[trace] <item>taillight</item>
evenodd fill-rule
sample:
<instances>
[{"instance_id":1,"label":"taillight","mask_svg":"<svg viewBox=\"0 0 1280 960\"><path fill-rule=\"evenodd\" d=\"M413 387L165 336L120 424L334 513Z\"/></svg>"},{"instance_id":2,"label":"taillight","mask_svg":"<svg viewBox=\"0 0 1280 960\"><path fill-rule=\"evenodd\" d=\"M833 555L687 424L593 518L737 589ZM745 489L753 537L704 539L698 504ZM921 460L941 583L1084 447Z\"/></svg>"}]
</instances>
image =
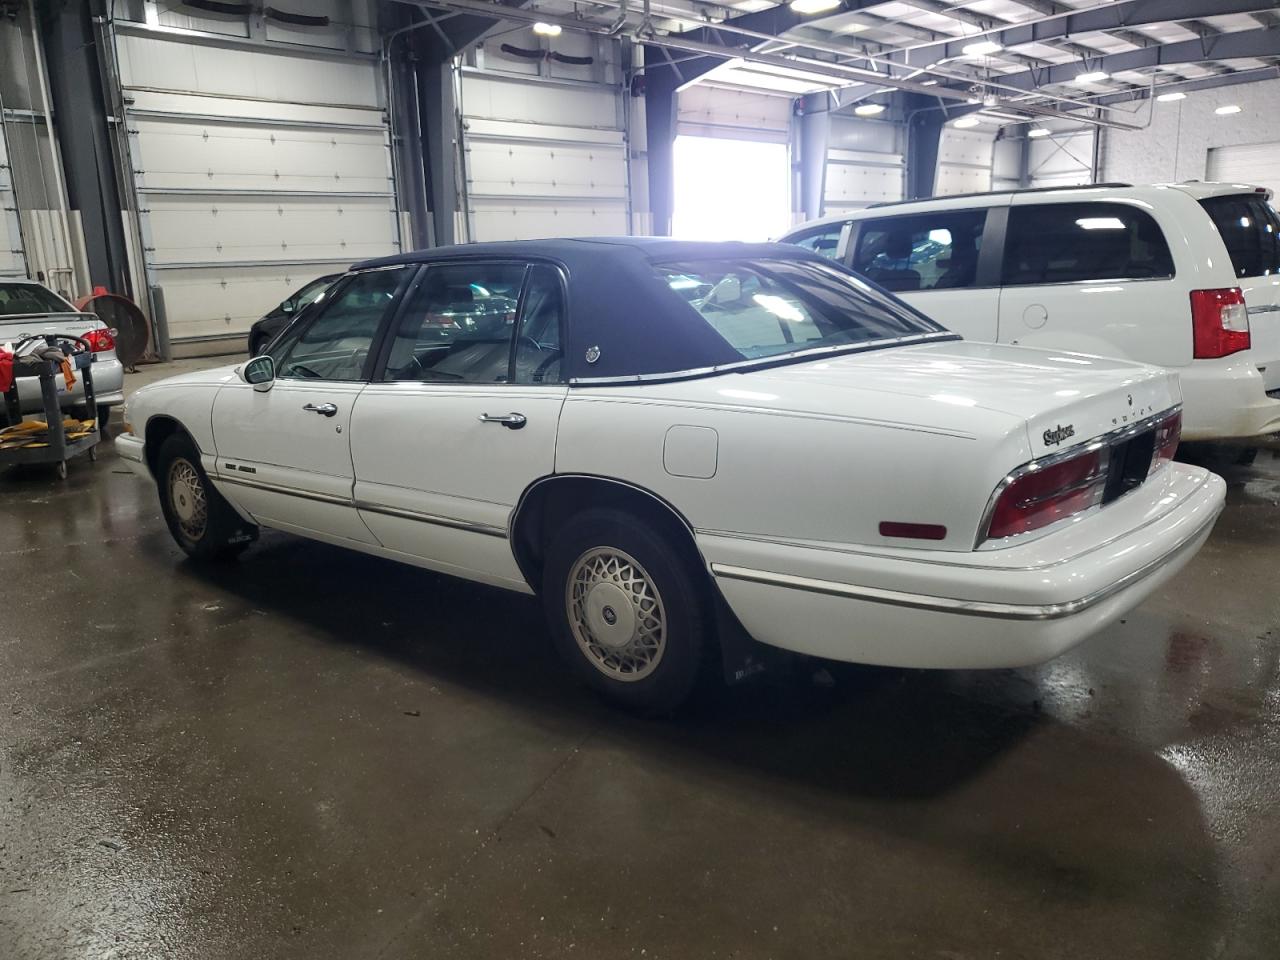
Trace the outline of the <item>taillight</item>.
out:
<instances>
[{"instance_id":1,"label":"taillight","mask_svg":"<svg viewBox=\"0 0 1280 960\"><path fill-rule=\"evenodd\" d=\"M1240 288L1196 289L1190 293L1193 325L1194 359L1220 358L1250 348L1251 342L1248 316L1243 293Z\"/></svg>"},{"instance_id":2,"label":"taillight","mask_svg":"<svg viewBox=\"0 0 1280 960\"><path fill-rule=\"evenodd\" d=\"M84 334L83 339L89 343L92 352L97 353L116 349L113 331L105 328L96 328Z\"/></svg>"},{"instance_id":3,"label":"taillight","mask_svg":"<svg viewBox=\"0 0 1280 960\"><path fill-rule=\"evenodd\" d=\"M1013 474L996 496L983 539L999 539L1041 528L1090 508L1101 502L1105 491L1109 461L1109 449L1103 446L1095 446L1067 459L1046 463L1033 462Z\"/></svg>"},{"instance_id":4,"label":"taillight","mask_svg":"<svg viewBox=\"0 0 1280 960\"><path fill-rule=\"evenodd\" d=\"M1182 416L1181 411L1177 410L1157 422L1155 429L1154 444L1154 450L1148 476L1153 473L1161 466L1173 460L1179 443L1182 425Z\"/></svg>"}]
</instances>

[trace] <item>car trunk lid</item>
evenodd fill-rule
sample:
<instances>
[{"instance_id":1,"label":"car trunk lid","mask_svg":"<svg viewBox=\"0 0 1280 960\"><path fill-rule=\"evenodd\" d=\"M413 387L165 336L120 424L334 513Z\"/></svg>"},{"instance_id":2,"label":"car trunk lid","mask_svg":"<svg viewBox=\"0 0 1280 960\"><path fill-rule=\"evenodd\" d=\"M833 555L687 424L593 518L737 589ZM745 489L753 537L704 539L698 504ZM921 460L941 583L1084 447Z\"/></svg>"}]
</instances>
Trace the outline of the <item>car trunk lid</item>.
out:
<instances>
[{"instance_id":1,"label":"car trunk lid","mask_svg":"<svg viewBox=\"0 0 1280 960\"><path fill-rule=\"evenodd\" d=\"M785 379L830 391L849 390L870 391L890 397L899 396L914 407L921 399L939 405L939 409L978 408L1014 416L1026 423L1033 458L1049 454L1141 422L1181 402L1175 373L1126 361L1004 345L951 341L943 343L885 349L841 356L822 361L775 367L757 374L766 379Z\"/></svg>"}]
</instances>

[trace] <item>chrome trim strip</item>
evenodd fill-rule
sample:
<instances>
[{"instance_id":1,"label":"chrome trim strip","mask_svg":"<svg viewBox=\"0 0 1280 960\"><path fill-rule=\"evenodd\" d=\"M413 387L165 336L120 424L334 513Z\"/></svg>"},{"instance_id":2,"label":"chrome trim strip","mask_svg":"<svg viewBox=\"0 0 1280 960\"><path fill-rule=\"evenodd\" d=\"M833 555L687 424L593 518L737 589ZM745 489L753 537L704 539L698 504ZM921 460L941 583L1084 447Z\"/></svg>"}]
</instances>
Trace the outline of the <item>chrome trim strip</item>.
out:
<instances>
[{"instance_id":1,"label":"chrome trim strip","mask_svg":"<svg viewBox=\"0 0 1280 960\"><path fill-rule=\"evenodd\" d=\"M1268 304L1266 305L1260 305L1251 307L1247 307L1247 315L1252 316L1258 314L1280 312L1280 304Z\"/></svg>"},{"instance_id":2,"label":"chrome trim strip","mask_svg":"<svg viewBox=\"0 0 1280 960\"><path fill-rule=\"evenodd\" d=\"M1082 613L1149 575L1178 557L1212 527L1220 514L1218 510L1173 549L1105 587L1075 600L1049 604L1016 604L967 600L918 594L810 578L713 563L711 572L718 577L851 599L969 616L1026 621L1056 620Z\"/></svg>"},{"instance_id":3,"label":"chrome trim strip","mask_svg":"<svg viewBox=\"0 0 1280 960\"><path fill-rule=\"evenodd\" d=\"M237 476L233 477L223 474L214 474L213 479L218 482L247 487L313 501L350 507L354 505L351 498L300 490L259 480L252 480Z\"/></svg>"},{"instance_id":4,"label":"chrome trim strip","mask_svg":"<svg viewBox=\"0 0 1280 960\"><path fill-rule=\"evenodd\" d=\"M689 379L727 372L828 355L835 353L850 354L868 351L885 347L937 341L962 340L960 336L949 331L935 331L892 338L884 338L857 344L834 345L698 368L657 373L612 377L575 377L568 381L571 386L619 385Z\"/></svg>"},{"instance_id":5,"label":"chrome trim strip","mask_svg":"<svg viewBox=\"0 0 1280 960\"><path fill-rule=\"evenodd\" d=\"M981 516L974 549L998 549L1023 542L1031 534L1041 536L1050 531L1053 525L995 540L988 537L991 520L1001 495L1008 486L1028 473L1079 457L1088 453L1118 445L1150 429L1154 429L1158 423L1182 411L1182 404L1178 403L1138 422L1128 424L1065 449L1032 460L1010 471L999 483L990 496ZM1105 505L1095 504L1090 510L1097 509ZM1068 517L1058 522L1072 519Z\"/></svg>"},{"instance_id":6,"label":"chrome trim strip","mask_svg":"<svg viewBox=\"0 0 1280 960\"><path fill-rule=\"evenodd\" d=\"M358 500L354 504L357 510L466 531L505 540L509 538L506 529L492 525L428 514L417 511Z\"/></svg>"}]
</instances>

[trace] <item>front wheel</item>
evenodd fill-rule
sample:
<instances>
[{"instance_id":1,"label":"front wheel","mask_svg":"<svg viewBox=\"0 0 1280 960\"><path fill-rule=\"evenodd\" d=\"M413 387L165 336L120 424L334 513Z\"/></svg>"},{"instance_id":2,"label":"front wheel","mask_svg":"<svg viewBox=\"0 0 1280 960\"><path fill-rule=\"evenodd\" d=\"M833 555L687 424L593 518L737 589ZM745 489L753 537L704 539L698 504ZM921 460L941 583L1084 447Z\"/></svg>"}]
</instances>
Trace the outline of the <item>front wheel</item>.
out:
<instances>
[{"instance_id":1,"label":"front wheel","mask_svg":"<svg viewBox=\"0 0 1280 960\"><path fill-rule=\"evenodd\" d=\"M705 587L697 565L665 537L629 514L613 510L590 510L573 517L553 541L544 567L543 598L545 612L560 654L582 680L615 703L649 712L671 711L687 699L697 683L707 649Z\"/></svg>"},{"instance_id":2,"label":"front wheel","mask_svg":"<svg viewBox=\"0 0 1280 960\"><path fill-rule=\"evenodd\" d=\"M209 560L229 559L241 552L254 537L255 529L241 520L234 510L209 482L200 462L199 454L193 442L184 435L173 435L164 441L159 452L156 474L163 514L173 538L188 555L196 559Z\"/></svg>"}]
</instances>

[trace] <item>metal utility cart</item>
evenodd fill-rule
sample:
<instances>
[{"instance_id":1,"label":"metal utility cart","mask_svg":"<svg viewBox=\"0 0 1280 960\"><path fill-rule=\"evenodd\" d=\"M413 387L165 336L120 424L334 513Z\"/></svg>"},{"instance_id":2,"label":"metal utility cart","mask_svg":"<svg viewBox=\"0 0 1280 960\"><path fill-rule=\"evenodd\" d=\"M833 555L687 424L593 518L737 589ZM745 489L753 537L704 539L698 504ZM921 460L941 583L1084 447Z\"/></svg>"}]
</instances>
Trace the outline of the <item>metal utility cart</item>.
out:
<instances>
[{"instance_id":1,"label":"metal utility cart","mask_svg":"<svg viewBox=\"0 0 1280 960\"><path fill-rule=\"evenodd\" d=\"M3 399L10 426L23 423L19 400L18 383L20 379L39 378L44 418L48 426L47 438L42 436L39 444L0 449L0 468L20 464L55 463L59 479L66 479L68 459L83 453L96 460L96 446L100 439L97 423L97 409L91 368L95 358L90 344L82 338L63 334L47 334L25 338L14 345L13 380ZM87 421L96 425L79 439L68 439L58 398L57 378L63 376L61 365L51 360L22 355L23 349L40 340L66 354L77 378L82 378Z\"/></svg>"}]
</instances>

